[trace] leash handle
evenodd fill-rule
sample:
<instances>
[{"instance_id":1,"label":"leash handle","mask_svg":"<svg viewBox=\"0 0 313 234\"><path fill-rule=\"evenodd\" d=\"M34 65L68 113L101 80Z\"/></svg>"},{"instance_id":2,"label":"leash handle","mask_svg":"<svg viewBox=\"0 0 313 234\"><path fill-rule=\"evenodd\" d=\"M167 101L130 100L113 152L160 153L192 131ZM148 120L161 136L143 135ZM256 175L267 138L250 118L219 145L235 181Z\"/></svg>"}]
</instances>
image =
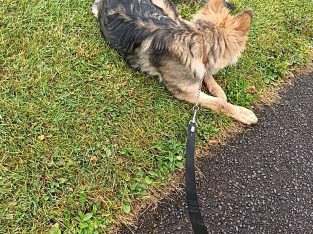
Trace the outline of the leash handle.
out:
<instances>
[{"instance_id":1,"label":"leash handle","mask_svg":"<svg viewBox=\"0 0 313 234\"><path fill-rule=\"evenodd\" d=\"M195 234L206 234L208 233L203 221L203 218L201 214L198 200L197 196L197 192L195 174L195 163L194 165L195 152L196 134L197 126L194 121L190 121L188 129L188 132L186 148L186 166L185 164L186 170L185 180L186 186L186 192L187 208L189 216L192 226L192 228Z\"/></svg>"}]
</instances>

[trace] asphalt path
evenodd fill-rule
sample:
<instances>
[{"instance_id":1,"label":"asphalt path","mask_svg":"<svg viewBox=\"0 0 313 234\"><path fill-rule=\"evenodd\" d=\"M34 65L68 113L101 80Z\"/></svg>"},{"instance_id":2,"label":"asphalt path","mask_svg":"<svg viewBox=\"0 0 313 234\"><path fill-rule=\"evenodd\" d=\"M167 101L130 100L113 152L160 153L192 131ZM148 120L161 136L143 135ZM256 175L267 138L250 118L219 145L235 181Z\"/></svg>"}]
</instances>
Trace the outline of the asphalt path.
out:
<instances>
[{"instance_id":1,"label":"asphalt path","mask_svg":"<svg viewBox=\"0 0 313 234\"><path fill-rule=\"evenodd\" d=\"M228 141L224 146L214 148L209 157L204 157L197 162L201 176L198 176L198 190L206 226L210 233L287 233L298 234L313 233L313 97L313 73L305 76L296 78L294 84L280 91L281 100L272 106L264 106L256 112L260 123L251 127L247 127L244 131ZM157 209L146 212L138 218L138 222L131 229L125 227L118 233L140 233L145 234L152 233L187 234L192 233L185 206L185 194L175 190L168 199L163 199Z\"/></svg>"}]
</instances>

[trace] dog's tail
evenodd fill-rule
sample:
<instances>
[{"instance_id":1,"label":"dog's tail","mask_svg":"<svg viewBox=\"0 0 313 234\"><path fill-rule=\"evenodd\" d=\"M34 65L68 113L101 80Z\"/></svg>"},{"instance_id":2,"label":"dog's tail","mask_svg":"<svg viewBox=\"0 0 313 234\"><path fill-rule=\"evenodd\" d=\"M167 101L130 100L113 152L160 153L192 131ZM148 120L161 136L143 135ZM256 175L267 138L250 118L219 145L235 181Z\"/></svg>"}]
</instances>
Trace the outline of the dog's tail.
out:
<instances>
[{"instance_id":1,"label":"dog's tail","mask_svg":"<svg viewBox=\"0 0 313 234\"><path fill-rule=\"evenodd\" d=\"M103 1L104 0L95 0L92 7L92 11L95 16L95 17L99 18L99 13L101 6L101 5Z\"/></svg>"}]
</instances>

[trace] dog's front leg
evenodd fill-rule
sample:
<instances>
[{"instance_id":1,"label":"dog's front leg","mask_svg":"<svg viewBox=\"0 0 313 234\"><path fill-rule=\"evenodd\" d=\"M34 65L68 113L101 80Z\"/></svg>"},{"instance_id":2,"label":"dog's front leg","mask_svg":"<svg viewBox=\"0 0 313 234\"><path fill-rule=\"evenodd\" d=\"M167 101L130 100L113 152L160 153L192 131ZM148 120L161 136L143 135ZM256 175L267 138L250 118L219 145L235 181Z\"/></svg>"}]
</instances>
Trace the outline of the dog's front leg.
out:
<instances>
[{"instance_id":1,"label":"dog's front leg","mask_svg":"<svg viewBox=\"0 0 313 234\"><path fill-rule=\"evenodd\" d=\"M258 120L254 112L246 108L228 103L227 101L223 99L218 97L214 97L201 92L200 95L199 100L199 104L202 106L206 107L215 111L224 113L229 116L245 124L251 125L257 123ZM185 93L186 92L182 92L180 93L176 93L175 95L177 98L185 100L192 103L196 103L197 99L196 98L195 92L191 92ZM197 90L192 90L195 91Z\"/></svg>"},{"instance_id":2,"label":"dog's front leg","mask_svg":"<svg viewBox=\"0 0 313 234\"><path fill-rule=\"evenodd\" d=\"M207 76L209 77L205 77L204 82L208 90L213 96L218 97L226 101L227 101L227 97L225 93L221 87L220 87L214 79L213 76Z\"/></svg>"},{"instance_id":3,"label":"dog's front leg","mask_svg":"<svg viewBox=\"0 0 313 234\"><path fill-rule=\"evenodd\" d=\"M254 112L246 108L239 106L234 105L229 103L225 100L221 98L215 97L213 97L202 92L201 91L199 101L200 105L201 105L219 112L222 112L231 117L245 124L251 125L257 123L258 120Z\"/></svg>"}]
</instances>

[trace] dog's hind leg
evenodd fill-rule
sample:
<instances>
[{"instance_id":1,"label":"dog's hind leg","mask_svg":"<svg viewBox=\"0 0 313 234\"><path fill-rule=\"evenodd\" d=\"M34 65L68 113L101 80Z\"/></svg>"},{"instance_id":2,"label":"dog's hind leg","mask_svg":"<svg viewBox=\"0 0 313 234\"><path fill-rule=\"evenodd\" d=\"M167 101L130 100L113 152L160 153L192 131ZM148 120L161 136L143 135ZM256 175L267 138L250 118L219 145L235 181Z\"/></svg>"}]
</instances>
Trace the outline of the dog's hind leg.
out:
<instances>
[{"instance_id":1,"label":"dog's hind leg","mask_svg":"<svg viewBox=\"0 0 313 234\"><path fill-rule=\"evenodd\" d=\"M95 0L92 7L92 11L96 18L97 17L98 19L99 15L100 6L103 0Z\"/></svg>"},{"instance_id":2,"label":"dog's hind leg","mask_svg":"<svg viewBox=\"0 0 313 234\"><path fill-rule=\"evenodd\" d=\"M200 95L199 100L199 104L202 106L206 107L215 111L225 113L226 115L231 117L243 123L248 125L257 123L258 120L255 114L250 110L246 108L239 106L234 105L229 103L221 98L211 96L201 92ZM173 95L179 99L187 101L191 103L196 103L197 100L196 95L197 90L193 90L193 92L179 92Z\"/></svg>"},{"instance_id":3,"label":"dog's hind leg","mask_svg":"<svg viewBox=\"0 0 313 234\"><path fill-rule=\"evenodd\" d=\"M227 101L227 97L225 93L221 87L219 85L214 79L213 76L207 76L209 77L205 77L204 82L208 90L213 96L218 97L226 101Z\"/></svg>"},{"instance_id":4,"label":"dog's hind leg","mask_svg":"<svg viewBox=\"0 0 313 234\"><path fill-rule=\"evenodd\" d=\"M152 0L152 3L163 11L164 14L173 19L177 19L179 16L179 14L176 7L174 3L169 0Z\"/></svg>"}]
</instances>

